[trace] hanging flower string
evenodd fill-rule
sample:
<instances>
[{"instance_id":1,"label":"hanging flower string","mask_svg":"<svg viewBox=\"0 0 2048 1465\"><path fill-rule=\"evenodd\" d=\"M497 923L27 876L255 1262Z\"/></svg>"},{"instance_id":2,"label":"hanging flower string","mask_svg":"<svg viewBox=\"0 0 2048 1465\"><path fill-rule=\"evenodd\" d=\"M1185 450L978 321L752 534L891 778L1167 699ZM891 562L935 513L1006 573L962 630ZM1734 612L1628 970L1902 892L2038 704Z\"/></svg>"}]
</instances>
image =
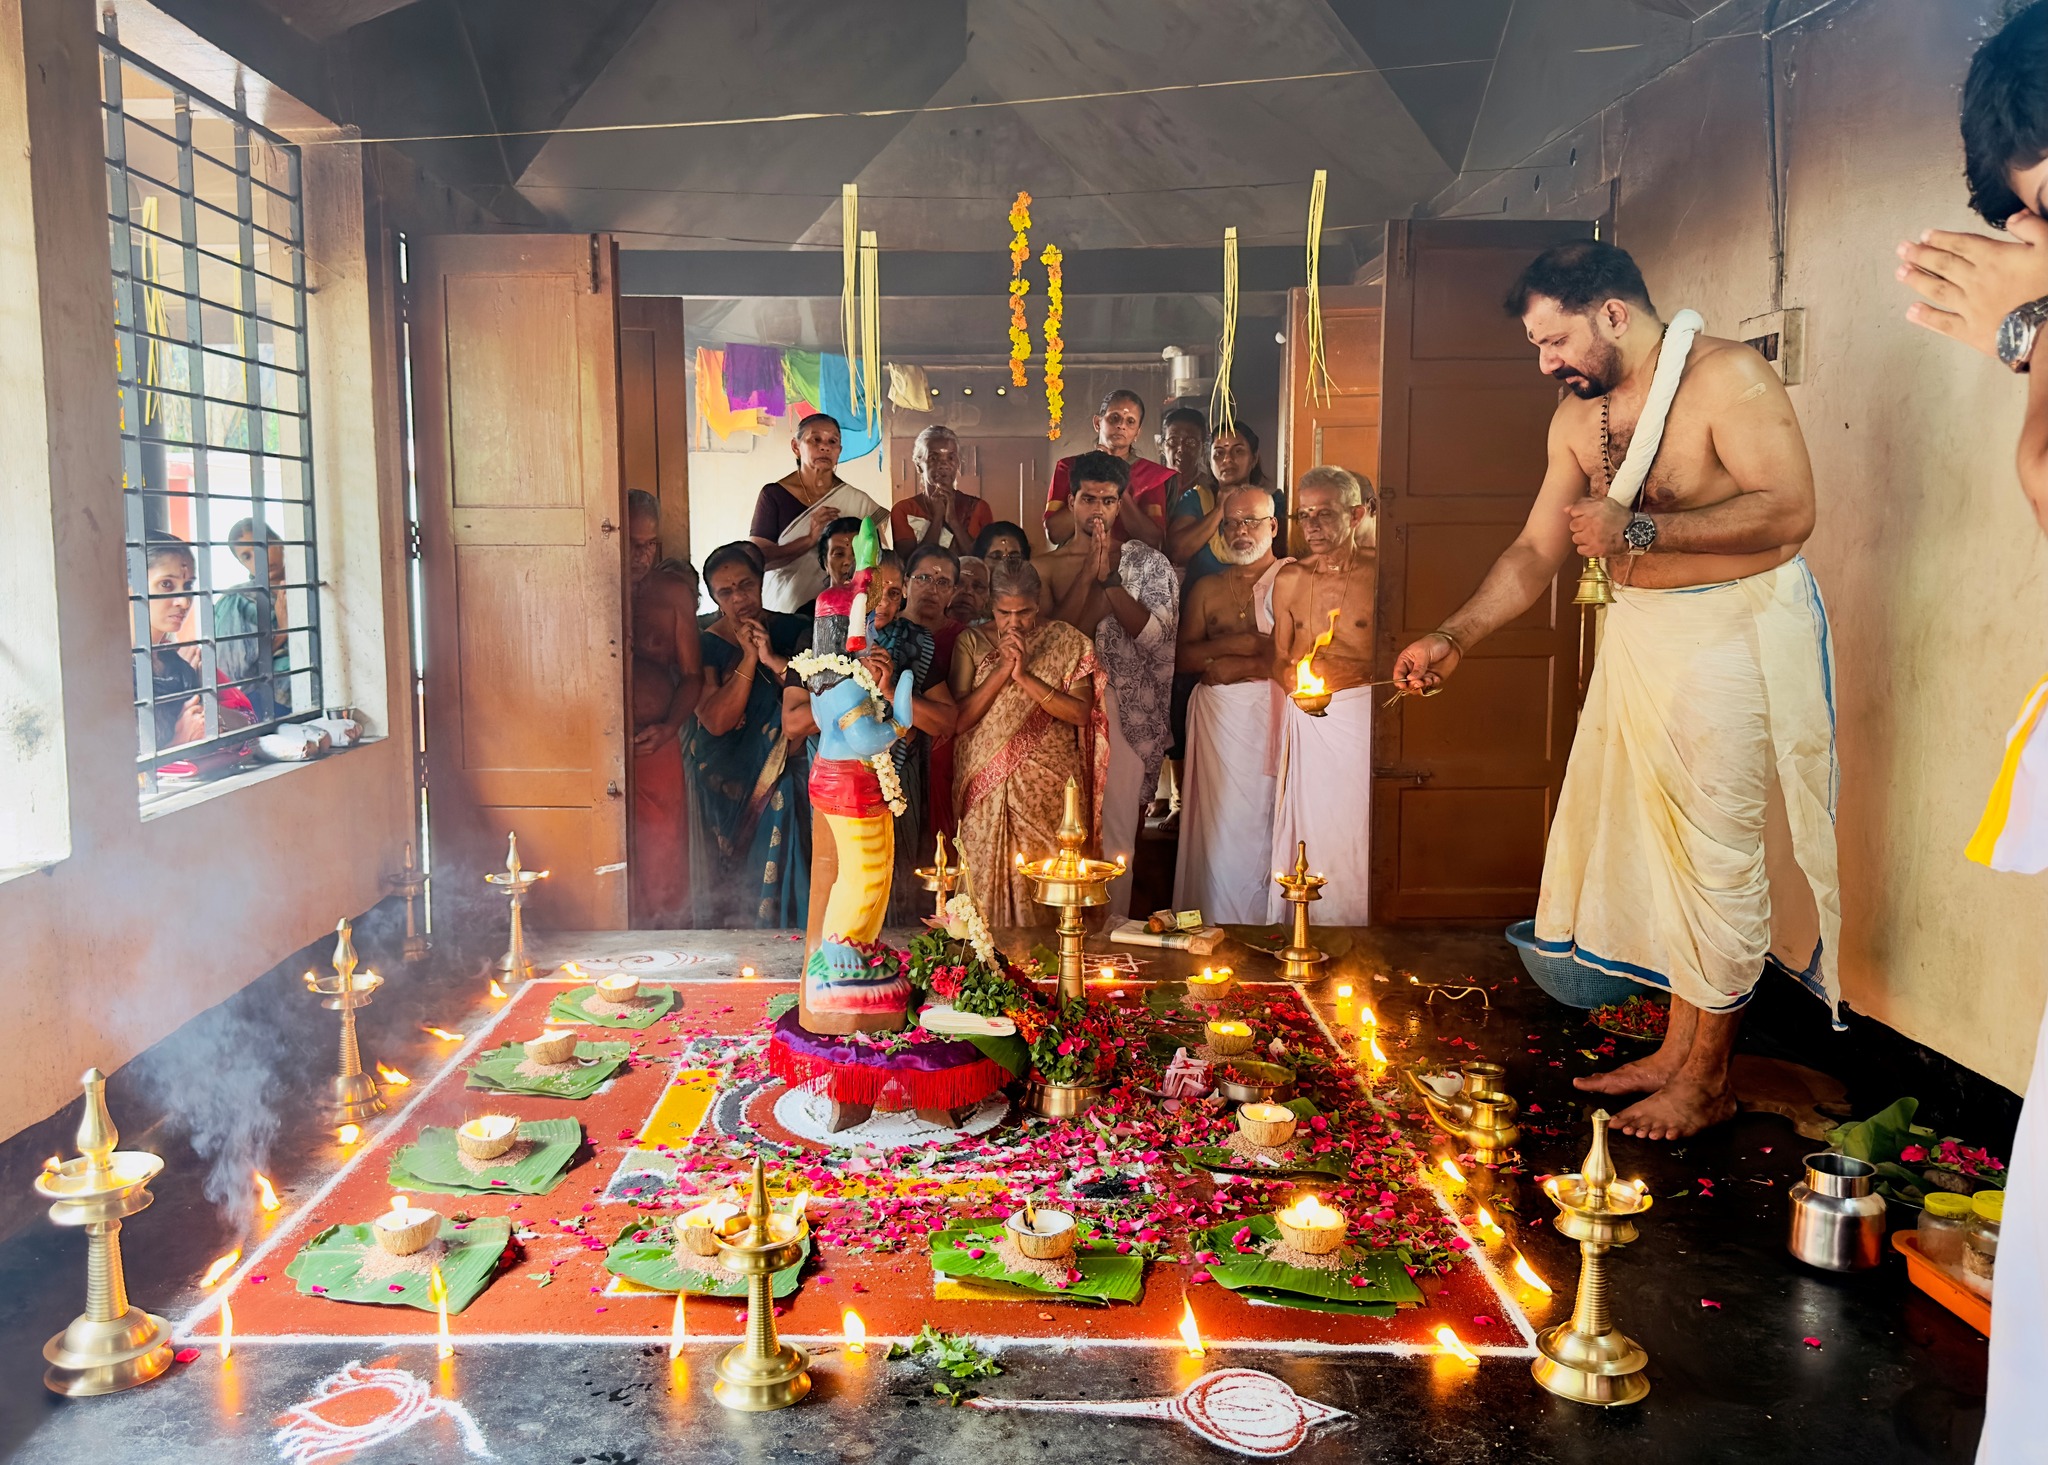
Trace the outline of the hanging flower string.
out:
<instances>
[{"instance_id":1,"label":"hanging flower string","mask_svg":"<svg viewBox=\"0 0 2048 1465\"><path fill-rule=\"evenodd\" d=\"M1064 341L1062 333L1064 297L1063 284L1063 255L1058 247L1048 244L1040 258L1047 271L1047 309L1044 325L1044 386L1049 420L1048 439L1057 440L1061 435L1064 403L1063 362Z\"/></svg>"},{"instance_id":2,"label":"hanging flower string","mask_svg":"<svg viewBox=\"0 0 2048 1465\"><path fill-rule=\"evenodd\" d=\"M1028 384L1025 364L1031 352L1025 302L1030 283L1021 273L1030 256L1029 238L1031 197L1028 192L1019 191L1007 218L1013 233L1010 245L1012 277L1009 285L1011 384L1020 388Z\"/></svg>"}]
</instances>

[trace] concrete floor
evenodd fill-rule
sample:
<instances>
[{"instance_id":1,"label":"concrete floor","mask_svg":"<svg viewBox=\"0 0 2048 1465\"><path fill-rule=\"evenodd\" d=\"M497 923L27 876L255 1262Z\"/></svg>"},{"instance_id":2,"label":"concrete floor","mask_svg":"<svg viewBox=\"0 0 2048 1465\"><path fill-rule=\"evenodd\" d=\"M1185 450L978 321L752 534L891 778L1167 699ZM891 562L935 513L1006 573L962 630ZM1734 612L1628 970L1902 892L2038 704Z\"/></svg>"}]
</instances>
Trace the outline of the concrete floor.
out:
<instances>
[{"instance_id":1,"label":"concrete floor","mask_svg":"<svg viewBox=\"0 0 2048 1465\"><path fill-rule=\"evenodd\" d=\"M1615 1268L1616 1318L1650 1353L1648 1401L1609 1413L1570 1406L1535 1387L1523 1360L1490 1358L1473 1371L1449 1361L1215 1349L1201 1366L1161 1348L1013 1349L982 1393L1013 1398L1124 1399L1177 1394L1202 1366L1262 1368L1349 1417L1316 1427L1292 1460L1579 1462L1624 1452L1641 1461L1969 1461L1981 1422L1985 1343L1971 1330L1910 1287L1894 1255L1878 1273L1843 1279L1805 1270L1783 1251L1787 1188L1810 1145L1782 1118L1750 1115L1676 1148L1617 1138L1615 1161L1661 1197ZM400 1349L390 1359L464 1405L496 1459L569 1465L800 1460L1123 1462L1227 1458L1177 1422L950 1409L911 1364L819 1355L807 1405L766 1417L727 1414L707 1394L717 1344L693 1345L674 1369L660 1347L626 1343L465 1345L441 1373L427 1347ZM346 1363L380 1361L327 1339L258 1343L223 1366L210 1350L151 1386L104 1399L64 1402L42 1390L40 1347L82 1304L83 1238L31 1217L0 1244L0 1454L37 1465L274 1461L278 1417ZM1384 1021L1427 1053L1458 1036L1508 1064L1508 1086L1534 1114L1523 1176L1486 1177L1525 1219L1548 1213L1531 1176L1577 1166L1588 1132L1569 1077L1597 1066L1580 1052L1600 1036L1535 990L1494 932L1362 931L1332 977L1373 991ZM128 1145L157 1149L170 1161L153 1208L127 1223L128 1284L137 1300L176 1321L196 1303L196 1274L234 1239L219 1209L201 1193L201 1166L141 1084L115 1081L115 1115ZM298 992L295 970L273 974L165 1042L163 1060L219 1044L222 1029L271 1033L237 1061L273 1069L278 1113L308 1115L330 1059L331 1020ZM457 1027L479 1008L481 960L445 952L397 977L364 1016L364 1051L420 1075L441 1052L419 1024ZM288 1207L332 1172L334 1148L323 1126L291 1119L268 1159ZM793 970L796 947L770 932L630 937L633 942L716 951L724 961ZM353 1457L372 1464L470 1459L454 1420L438 1416ZM0 1179L24 1177L75 1123L75 1111L0 1147ZM1430 1003L1403 981L1371 987L1374 971L1480 981L1495 1005ZM1543 1225L1518 1239L1561 1291L1575 1273L1574 1254Z\"/></svg>"}]
</instances>

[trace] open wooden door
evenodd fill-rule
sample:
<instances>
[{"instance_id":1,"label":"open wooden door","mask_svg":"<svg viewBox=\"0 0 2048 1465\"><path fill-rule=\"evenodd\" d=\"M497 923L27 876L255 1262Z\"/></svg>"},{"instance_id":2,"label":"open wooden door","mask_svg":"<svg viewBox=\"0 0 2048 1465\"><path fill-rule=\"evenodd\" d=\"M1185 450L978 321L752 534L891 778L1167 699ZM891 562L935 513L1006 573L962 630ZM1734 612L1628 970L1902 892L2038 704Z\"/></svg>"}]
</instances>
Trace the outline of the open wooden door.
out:
<instances>
[{"instance_id":1,"label":"open wooden door","mask_svg":"<svg viewBox=\"0 0 2048 1465\"><path fill-rule=\"evenodd\" d=\"M1286 430L1278 462L1268 453L1268 467L1275 484L1291 488L1308 469L1321 465L1341 466L1376 484L1380 474L1382 322L1381 291L1379 286L1328 287L1321 291L1326 366L1329 373L1328 400L1309 391L1308 366L1307 291L1298 287L1290 291L1284 378L1289 395L1285 416ZM1286 531L1292 542L1289 554L1303 551L1291 523Z\"/></svg>"},{"instance_id":2,"label":"open wooden door","mask_svg":"<svg viewBox=\"0 0 2048 1465\"><path fill-rule=\"evenodd\" d=\"M1523 329L1501 309L1508 288L1533 256L1561 241L1592 236L1589 222L1400 221L1388 224L1386 255L1378 618L1382 666L1461 605L1522 526L1545 471L1547 428L1558 401L1558 386L1540 373ZM1436 698L1404 698L1375 722L1372 906L1378 920L1510 919L1534 913L1549 822L1561 784L1576 718L1574 562L1535 606L1479 646Z\"/></svg>"},{"instance_id":3,"label":"open wooden door","mask_svg":"<svg viewBox=\"0 0 2048 1465\"><path fill-rule=\"evenodd\" d=\"M620 404L625 489L651 492L659 501L662 548L664 555L692 562L688 469L690 387L686 379L683 300L673 297L626 297L619 301Z\"/></svg>"},{"instance_id":4,"label":"open wooden door","mask_svg":"<svg viewBox=\"0 0 2048 1465\"><path fill-rule=\"evenodd\" d=\"M431 814L437 889L483 900L482 872L503 865L506 831L518 832L524 864L553 872L528 902L535 923L556 929L617 929L626 923L625 594L618 320L613 244L608 235L421 237L412 251L410 307L427 646L424 670Z\"/></svg>"}]
</instances>

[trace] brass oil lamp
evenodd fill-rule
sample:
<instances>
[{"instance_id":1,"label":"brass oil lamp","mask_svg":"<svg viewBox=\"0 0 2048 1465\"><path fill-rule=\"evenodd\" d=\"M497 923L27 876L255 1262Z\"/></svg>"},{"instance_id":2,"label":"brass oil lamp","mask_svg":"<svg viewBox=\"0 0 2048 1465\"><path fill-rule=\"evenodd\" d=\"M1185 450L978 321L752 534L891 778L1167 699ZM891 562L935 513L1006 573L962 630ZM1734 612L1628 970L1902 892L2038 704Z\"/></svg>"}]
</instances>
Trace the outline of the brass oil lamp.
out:
<instances>
[{"instance_id":1,"label":"brass oil lamp","mask_svg":"<svg viewBox=\"0 0 2048 1465\"><path fill-rule=\"evenodd\" d=\"M408 964L423 958L431 948L431 938L418 928L417 901L427 888L428 876L416 863L414 843L406 841L402 868L386 875L386 882L393 894L402 897L405 905L406 926L401 958Z\"/></svg>"},{"instance_id":2,"label":"brass oil lamp","mask_svg":"<svg viewBox=\"0 0 2048 1465\"><path fill-rule=\"evenodd\" d=\"M507 893L510 907L510 930L508 948L496 965L497 976L507 987L530 980L537 975L537 970L527 954L523 925L523 907L528 892L540 881L548 878L551 872L527 870L521 867L515 831L508 836L508 854L504 872L484 875L485 882L500 887Z\"/></svg>"},{"instance_id":3,"label":"brass oil lamp","mask_svg":"<svg viewBox=\"0 0 2048 1465\"><path fill-rule=\"evenodd\" d=\"M1293 908L1293 930L1290 944L1275 954L1281 963L1283 975L1292 980L1312 980L1318 975L1318 968L1329 958L1310 943L1308 904L1321 898L1320 891L1327 882L1324 876L1309 873L1304 840L1297 846L1297 859L1293 872L1276 874L1275 879L1282 889L1284 898Z\"/></svg>"},{"instance_id":4,"label":"brass oil lamp","mask_svg":"<svg viewBox=\"0 0 2048 1465\"><path fill-rule=\"evenodd\" d=\"M1533 1376L1545 1389L1576 1402L1613 1407L1638 1402L1650 1391L1642 1372L1648 1362L1645 1350L1614 1327L1608 1302L1607 1257L1612 1248L1638 1239L1633 1218L1648 1210L1653 1201L1642 1183L1617 1179L1608 1151L1606 1110L1594 1112L1592 1145L1579 1173L1549 1177L1542 1188L1560 1213L1554 1229L1580 1243L1581 1271L1571 1318L1537 1334L1538 1357L1532 1365Z\"/></svg>"},{"instance_id":5,"label":"brass oil lamp","mask_svg":"<svg viewBox=\"0 0 2048 1465\"><path fill-rule=\"evenodd\" d=\"M338 923L332 977L316 977L309 971L304 978L308 990L322 998L322 1007L340 1012L339 1070L331 1088L333 1118L340 1123L359 1123L386 1110L374 1078L363 1071L358 1044L356 1010L369 1004L383 979L373 972L358 973L350 920L344 918Z\"/></svg>"},{"instance_id":6,"label":"brass oil lamp","mask_svg":"<svg viewBox=\"0 0 2048 1465\"><path fill-rule=\"evenodd\" d=\"M1047 858L1022 864L1020 872L1037 886L1036 900L1061 911L1058 927L1060 963L1058 998L1062 1004L1085 998L1085 978L1083 909L1108 905L1110 898L1107 886L1126 871L1121 863L1090 858L1083 853L1089 832L1082 818L1079 783L1071 776L1066 786L1063 819L1058 833L1059 853Z\"/></svg>"},{"instance_id":7,"label":"brass oil lamp","mask_svg":"<svg viewBox=\"0 0 2048 1465\"><path fill-rule=\"evenodd\" d=\"M934 919L945 919L947 903L954 891L966 885L967 869L964 859L957 865L949 865L945 837L943 830L937 834L934 862L931 866L917 868L912 872L925 889L935 894Z\"/></svg>"},{"instance_id":8,"label":"brass oil lamp","mask_svg":"<svg viewBox=\"0 0 2048 1465\"><path fill-rule=\"evenodd\" d=\"M775 1215L768 1202L762 1160L755 1155L747 1226L732 1237L718 1236L717 1247L723 1267L746 1277L748 1303L746 1337L718 1360L713 1394L721 1405L737 1411L763 1412L781 1409L799 1402L810 1392L809 1357L803 1348L778 1340L771 1284L775 1273L799 1262L808 1231L803 1215Z\"/></svg>"}]
</instances>

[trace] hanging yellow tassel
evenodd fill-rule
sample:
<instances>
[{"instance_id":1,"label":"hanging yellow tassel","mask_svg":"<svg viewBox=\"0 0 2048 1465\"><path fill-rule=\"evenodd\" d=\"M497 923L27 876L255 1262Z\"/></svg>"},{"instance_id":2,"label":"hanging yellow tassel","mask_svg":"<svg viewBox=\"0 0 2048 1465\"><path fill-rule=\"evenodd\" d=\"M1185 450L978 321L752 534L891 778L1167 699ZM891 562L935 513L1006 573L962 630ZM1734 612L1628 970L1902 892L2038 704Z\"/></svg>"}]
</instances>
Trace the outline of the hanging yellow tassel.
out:
<instances>
[{"instance_id":1,"label":"hanging yellow tassel","mask_svg":"<svg viewBox=\"0 0 2048 1465\"><path fill-rule=\"evenodd\" d=\"M1219 342L1217 372L1210 407L1210 421L1212 434L1234 429L1234 399L1230 386L1239 303L1238 237L1236 227L1229 227L1224 231L1224 276L1223 321Z\"/></svg>"},{"instance_id":2,"label":"hanging yellow tassel","mask_svg":"<svg viewBox=\"0 0 2048 1465\"><path fill-rule=\"evenodd\" d=\"M856 184L849 183L842 186L842 345L848 359L849 391L860 381L858 365L859 358L857 289L858 283L859 206Z\"/></svg>"},{"instance_id":3,"label":"hanging yellow tassel","mask_svg":"<svg viewBox=\"0 0 2048 1465\"><path fill-rule=\"evenodd\" d=\"M861 343L860 379L864 396L866 425L872 433L879 424L882 368L879 349L880 301L878 282L879 238L875 231L861 231L860 237L861 297L860 339Z\"/></svg>"},{"instance_id":4,"label":"hanging yellow tassel","mask_svg":"<svg viewBox=\"0 0 2048 1465\"><path fill-rule=\"evenodd\" d=\"M1314 172L1308 215L1306 255L1306 335L1307 339L1306 404L1312 406L1317 402L1327 405L1332 401L1334 386L1327 367L1323 316L1320 299L1320 247L1326 203L1327 170L1319 169Z\"/></svg>"}]
</instances>

